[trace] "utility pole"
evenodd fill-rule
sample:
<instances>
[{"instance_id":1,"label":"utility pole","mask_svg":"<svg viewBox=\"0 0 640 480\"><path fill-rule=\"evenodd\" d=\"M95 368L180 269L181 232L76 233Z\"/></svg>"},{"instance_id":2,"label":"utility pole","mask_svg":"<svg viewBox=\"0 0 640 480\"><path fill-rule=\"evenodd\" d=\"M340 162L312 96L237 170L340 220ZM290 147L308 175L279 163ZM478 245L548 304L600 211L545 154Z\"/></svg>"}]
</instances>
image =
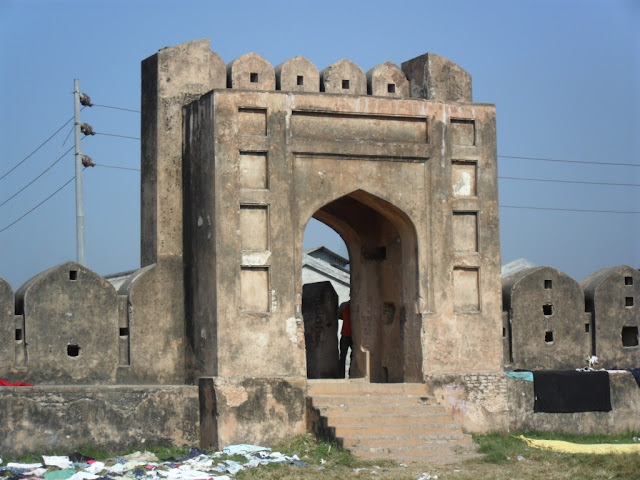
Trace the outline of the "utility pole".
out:
<instances>
[{"instance_id":1,"label":"utility pole","mask_svg":"<svg viewBox=\"0 0 640 480\"><path fill-rule=\"evenodd\" d=\"M85 255L85 236L84 217L83 194L82 171L81 132L80 109L80 99L79 80L74 78L74 126L75 148L75 175L76 197L76 222L77 244L77 262L81 265L86 266Z\"/></svg>"}]
</instances>

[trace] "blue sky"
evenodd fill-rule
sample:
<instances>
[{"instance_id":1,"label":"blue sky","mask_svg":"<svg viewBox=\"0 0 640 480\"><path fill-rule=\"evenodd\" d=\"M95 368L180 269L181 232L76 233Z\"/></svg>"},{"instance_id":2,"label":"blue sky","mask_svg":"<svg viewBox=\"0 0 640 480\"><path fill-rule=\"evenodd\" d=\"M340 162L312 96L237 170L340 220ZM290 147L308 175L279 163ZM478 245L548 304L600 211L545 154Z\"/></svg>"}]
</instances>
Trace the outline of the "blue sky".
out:
<instances>
[{"instance_id":1,"label":"blue sky","mask_svg":"<svg viewBox=\"0 0 640 480\"><path fill-rule=\"evenodd\" d=\"M275 65L298 54L309 58L320 69L344 57L367 69L388 60L399 63L429 51L450 58L472 74L474 101L496 104L497 112L502 263L524 256L538 265L552 265L579 280L602 267L624 264L640 267L640 213L597 213L546 209L640 211L640 187L516 180L512 177L640 185L640 167L611 165L617 163L640 165L640 1L543 0L529 1L288 1L124 1L94 2L1 0L0 15L0 178L73 117L73 78L79 78L81 87L96 104L140 110L140 62L161 48L200 38L211 38L211 47L227 62L253 50ZM0 180L0 205L17 192L22 192L0 207L0 276L16 288L41 270L76 257L75 194L73 182L14 225L8 226L74 177L73 152L66 155L29 187L24 187L73 146L70 123L24 163ZM84 171L87 266L102 274L137 268L140 262L140 172L99 166ZM82 111L82 119L101 134L83 139L83 152L100 165L140 168L140 140L111 136L140 137L140 114L98 106ZM345 255L344 248L325 229L309 227L305 248L321 243ZM603 164L570 163L512 159L504 155L598 162ZM513 205L545 209L520 209Z\"/></svg>"}]
</instances>

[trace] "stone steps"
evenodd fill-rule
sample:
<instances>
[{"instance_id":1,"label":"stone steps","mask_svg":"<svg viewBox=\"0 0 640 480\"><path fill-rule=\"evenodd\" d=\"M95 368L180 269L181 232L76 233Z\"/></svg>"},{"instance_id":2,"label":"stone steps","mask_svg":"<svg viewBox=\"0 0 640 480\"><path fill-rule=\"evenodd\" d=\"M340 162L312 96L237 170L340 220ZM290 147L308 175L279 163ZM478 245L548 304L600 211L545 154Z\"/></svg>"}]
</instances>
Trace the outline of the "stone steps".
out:
<instances>
[{"instance_id":1,"label":"stone steps","mask_svg":"<svg viewBox=\"0 0 640 480\"><path fill-rule=\"evenodd\" d=\"M469 434L464 434L451 415L428 395L424 384L373 384L358 380L309 380L307 394L311 428L317 435L334 440L357 457L365 459L390 459L407 462L449 463L480 456Z\"/></svg>"}]
</instances>

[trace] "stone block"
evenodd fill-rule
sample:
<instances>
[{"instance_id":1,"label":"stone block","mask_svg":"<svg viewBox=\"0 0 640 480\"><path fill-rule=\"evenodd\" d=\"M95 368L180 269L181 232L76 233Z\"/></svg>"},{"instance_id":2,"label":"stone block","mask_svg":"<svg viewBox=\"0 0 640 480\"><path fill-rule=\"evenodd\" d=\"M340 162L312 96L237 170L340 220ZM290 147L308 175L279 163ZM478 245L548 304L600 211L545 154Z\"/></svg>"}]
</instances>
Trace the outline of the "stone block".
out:
<instances>
[{"instance_id":1,"label":"stone block","mask_svg":"<svg viewBox=\"0 0 640 480\"><path fill-rule=\"evenodd\" d=\"M402 63L401 67L410 83L410 94L412 98L422 98L433 101L452 102L472 102L472 90L471 75L452 61L432 53L427 53Z\"/></svg>"},{"instance_id":2,"label":"stone block","mask_svg":"<svg viewBox=\"0 0 640 480\"><path fill-rule=\"evenodd\" d=\"M67 262L42 272L25 283L16 293L16 313L24 318L24 341L27 346L26 355L26 369L20 371L21 380L36 384L97 384L114 382L118 361L118 303L116 291L110 283L94 272L74 262Z\"/></svg>"},{"instance_id":3,"label":"stone block","mask_svg":"<svg viewBox=\"0 0 640 480\"><path fill-rule=\"evenodd\" d=\"M282 63L275 67L276 81L276 89L281 91L304 92L319 92L319 73L317 67L310 61L302 56L297 56Z\"/></svg>"},{"instance_id":4,"label":"stone block","mask_svg":"<svg viewBox=\"0 0 640 480\"><path fill-rule=\"evenodd\" d=\"M250 52L234 60L227 65L227 87L230 88L248 90L276 90L274 69L270 63L262 57L254 52Z\"/></svg>"},{"instance_id":5,"label":"stone block","mask_svg":"<svg viewBox=\"0 0 640 480\"><path fill-rule=\"evenodd\" d=\"M322 92L352 95L367 95L367 81L365 73L359 66L347 59L342 59L323 69L320 74L320 88Z\"/></svg>"},{"instance_id":6,"label":"stone block","mask_svg":"<svg viewBox=\"0 0 640 480\"><path fill-rule=\"evenodd\" d=\"M391 62L387 61L376 66L369 70L366 75L367 81L367 91L369 95L399 98L409 98L409 83L405 75L401 69Z\"/></svg>"}]
</instances>

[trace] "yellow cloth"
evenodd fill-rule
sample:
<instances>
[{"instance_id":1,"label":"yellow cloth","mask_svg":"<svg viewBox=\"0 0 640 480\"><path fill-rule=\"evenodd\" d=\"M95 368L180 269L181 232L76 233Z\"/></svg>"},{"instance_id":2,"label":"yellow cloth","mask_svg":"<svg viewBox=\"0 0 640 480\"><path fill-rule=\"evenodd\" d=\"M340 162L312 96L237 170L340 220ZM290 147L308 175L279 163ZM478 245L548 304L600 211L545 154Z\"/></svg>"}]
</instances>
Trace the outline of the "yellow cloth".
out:
<instances>
[{"instance_id":1,"label":"yellow cloth","mask_svg":"<svg viewBox=\"0 0 640 480\"><path fill-rule=\"evenodd\" d=\"M640 444L579 444L555 440L541 440L528 438L521 435L519 438L524 441L530 446L535 448L548 449L559 452L568 453L595 454L619 454L640 453Z\"/></svg>"}]
</instances>

